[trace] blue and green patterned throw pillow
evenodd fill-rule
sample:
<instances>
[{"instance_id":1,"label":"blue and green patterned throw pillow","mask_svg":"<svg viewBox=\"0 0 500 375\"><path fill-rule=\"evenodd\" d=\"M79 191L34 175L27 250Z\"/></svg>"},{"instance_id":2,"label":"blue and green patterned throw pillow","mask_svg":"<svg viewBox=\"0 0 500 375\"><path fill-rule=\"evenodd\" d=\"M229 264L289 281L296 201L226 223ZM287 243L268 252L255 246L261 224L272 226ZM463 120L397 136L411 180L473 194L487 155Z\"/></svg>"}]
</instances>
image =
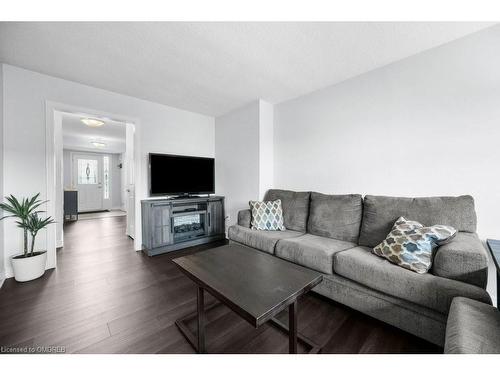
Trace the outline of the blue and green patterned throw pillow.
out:
<instances>
[{"instance_id":1,"label":"blue and green patterned throw pillow","mask_svg":"<svg viewBox=\"0 0 500 375\"><path fill-rule=\"evenodd\" d=\"M402 267L416 272L420 274L427 273L431 267L434 249L450 240L456 235L457 231L453 227L442 225L436 225L429 227L425 227L421 224L415 221L406 220L404 217L399 217L396 221L386 239L373 249L373 253L386 259Z\"/></svg>"},{"instance_id":2,"label":"blue and green patterned throw pillow","mask_svg":"<svg viewBox=\"0 0 500 375\"><path fill-rule=\"evenodd\" d=\"M269 230L267 231L285 230L283 219L283 213L282 209L281 200L280 199L273 201L266 201L262 202L258 201L250 201L249 203L251 211L251 228L255 230Z\"/></svg>"}]
</instances>

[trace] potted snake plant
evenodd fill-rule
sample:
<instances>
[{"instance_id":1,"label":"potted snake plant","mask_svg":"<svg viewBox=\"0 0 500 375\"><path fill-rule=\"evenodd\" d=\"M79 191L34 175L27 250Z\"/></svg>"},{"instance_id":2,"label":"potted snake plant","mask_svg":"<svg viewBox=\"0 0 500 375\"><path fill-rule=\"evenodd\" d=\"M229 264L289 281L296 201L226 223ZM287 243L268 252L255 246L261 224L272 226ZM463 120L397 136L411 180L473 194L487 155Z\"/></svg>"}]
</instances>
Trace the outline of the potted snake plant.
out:
<instances>
[{"instance_id":1,"label":"potted snake plant","mask_svg":"<svg viewBox=\"0 0 500 375\"><path fill-rule=\"evenodd\" d=\"M39 213L44 212L37 209L47 201L38 200L40 193L30 198L23 198L21 201L12 195L6 198L7 203L0 203L0 207L7 215L0 218L0 220L11 217L17 218L17 226L23 230L23 234L24 244L23 253L15 255L11 258L15 280L21 282L33 280L42 276L45 271L47 255L46 251L34 251L36 237L39 231L55 221L51 217L43 218L39 217ZM28 243L28 236L32 237L29 245Z\"/></svg>"}]
</instances>

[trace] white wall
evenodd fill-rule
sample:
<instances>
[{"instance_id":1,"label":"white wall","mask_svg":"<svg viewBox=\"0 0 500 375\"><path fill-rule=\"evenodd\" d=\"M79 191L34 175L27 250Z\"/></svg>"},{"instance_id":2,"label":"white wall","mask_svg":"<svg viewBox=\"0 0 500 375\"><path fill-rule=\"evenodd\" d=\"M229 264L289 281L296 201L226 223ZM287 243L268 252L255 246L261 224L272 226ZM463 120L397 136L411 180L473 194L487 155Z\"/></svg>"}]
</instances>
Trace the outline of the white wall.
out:
<instances>
[{"instance_id":1,"label":"white wall","mask_svg":"<svg viewBox=\"0 0 500 375\"><path fill-rule=\"evenodd\" d=\"M43 199L47 196L45 149L45 101L51 101L140 119L140 144L142 168L142 174L137 177L140 182L135 191L139 198L146 198L147 184L147 153L158 152L214 157L214 118L134 98L56 78L3 64L4 72L4 194L12 193L23 197L40 191ZM22 241L21 234L11 221L5 224L4 247L9 250L5 252L5 259L20 249ZM46 241L46 231L37 239L37 247L44 248ZM6 264L8 275L12 276L10 264ZM140 239L140 227L136 236Z\"/></svg>"},{"instance_id":2,"label":"white wall","mask_svg":"<svg viewBox=\"0 0 500 375\"><path fill-rule=\"evenodd\" d=\"M126 158L126 154L122 153L119 157L120 163L122 164L122 168L120 174L121 180L120 178L121 194L121 205L120 205L123 210L125 210L126 206L126 196L127 198L126 189L127 189L126 182L125 162Z\"/></svg>"},{"instance_id":3,"label":"white wall","mask_svg":"<svg viewBox=\"0 0 500 375\"><path fill-rule=\"evenodd\" d=\"M261 100L259 102L260 109L259 132L259 166L260 170L259 191L259 199L263 198L266 191L273 187L274 173L274 106Z\"/></svg>"},{"instance_id":4,"label":"white wall","mask_svg":"<svg viewBox=\"0 0 500 375\"><path fill-rule=\"evenodd\" d=\"M216 118L215 123L216 193L225 196L225 208L226 214L229 218L226 222L226 226L236 223L238 210L248 208L248 201L259 199L259 130L259 100L246 106Z\"/></svg>"},{"instance_id":5,"label":"white wall","mask_svg":"<svg viewBox=\"0 0 500 375\"><path fill-rule=\"evenodd\" d=\"M64 244L63 231L64 215L63 198L64 200L63 179L63 150L62 127L62 112L54 112L53 115L54 128L57 134L54 138L55 168L55 176L56 190L55 199L56 203L55 208L55 222L56 232L55 234L56 248L62 247ZM48 215L52 215L49 212Z\"/></svg>"},{"instance_id":6,"label":"white wall","mask_svg":"<svg viewBox=\"0 0 500 375\"><path fill-rule=\"evenodd\" d=\"M4 183L3 174L4 176L3 153L3 133L4 125L3 96L3 66L4 65L0 64L0 199L3 203L4 199L4 188L3 190ZM0 288L3 283L5 278L4 255L4 225L0 221Z\"/></svg>"},{"instance_id":7,"label":"white wall","mask_svg":"<svg viewBox=\"0 0 500 375\"><path fill-rule=\"evenodd\" d=\"M226 197L225 205L226 213L229 218L226 222L226 227L237 222L237 212L242 209L249 209L248 201L261 199L273 183L273 105L259 99L243 107L215 119L216 138L215 145L216 153L216 193Z\"/></svg>"},{"instance_id":8,"label":"white wall","mask_svg":"<svg viewBox=\"0 0 500 375\"><path fill-rule=\"evenodd\" d=\"M478 232L481 237L499 238L500 208L500 175L498 171L500 163L500 51L500 27L494 27L373 71L331 87L275 106L275 166L274 183L276 187L300 190L315 190L327 193L354 193L405 196L419 196L471 194L475 198L478 217Z\"/></svg>"},{"instance_id":9,"label":"white wall","mask_svg":"<svg viewBox=\"0 0 500 375\"><path fill-rule=\"evenodd\" d=\"M111 188L111 209L118 209L122 207L122 195L121 178L122 170L118 166L120 163L120 154L110 154L110 166Z\"/></svg>"},{"instance_id":10,"label":"white wall","mask_svg":"<svg viewBox=\"0 0 500 375\"><path fill-rule=\"evenodd\" d=\"M72 150L67 149L63 149L63 188L66 189L71 189L72 187L72 181L71 174L72 170L71 159L71 154Z\"/></svg>"}]
</instances>

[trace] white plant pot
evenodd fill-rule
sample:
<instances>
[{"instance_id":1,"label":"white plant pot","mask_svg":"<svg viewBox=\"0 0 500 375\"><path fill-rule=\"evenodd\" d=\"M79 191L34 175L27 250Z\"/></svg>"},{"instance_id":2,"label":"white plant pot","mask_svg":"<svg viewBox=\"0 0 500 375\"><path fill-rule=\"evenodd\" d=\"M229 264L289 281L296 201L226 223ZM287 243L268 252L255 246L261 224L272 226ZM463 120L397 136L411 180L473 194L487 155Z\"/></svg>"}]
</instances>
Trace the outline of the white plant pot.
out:
<instances>
[{"instance_id":1,"label":"white plant pot","mask_svg":"<svg viewBox=\"0 0 500 375\"><path fill-rule=\"evenodd\" d=\"M47 256L47 251L38 252L38 254L30 257L22 258L15 258L18 256L13 256L11 260L14 272L14 276L16 281L20 282L24 282L36 279L42 276L45 272Z\"/></svg>"}]
</instances>

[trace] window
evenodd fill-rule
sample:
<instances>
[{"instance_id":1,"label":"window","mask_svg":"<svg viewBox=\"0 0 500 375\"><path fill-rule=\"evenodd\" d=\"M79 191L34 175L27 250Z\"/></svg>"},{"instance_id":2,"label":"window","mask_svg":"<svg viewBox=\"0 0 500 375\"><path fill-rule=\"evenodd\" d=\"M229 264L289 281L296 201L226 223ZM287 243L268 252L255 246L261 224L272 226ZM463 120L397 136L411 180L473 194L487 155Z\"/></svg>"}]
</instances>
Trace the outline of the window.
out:
<instances>
[{"instance_id":1,"label":"window","mask_svg":"<svg viewBox=\"0 0 500 375\"><path fill-rule=\"evenodd\" d=\"M109 199L110 192L109 169L109 157L104 155L103 160L103 167L104 187L104 199Z\"/></svg>"},{"instance_id":2,"label":"window","mask_svg":"<svg viewBox=\"0 0 500 375\"><path fill-rule=\"evenodd\" d=\"M98 164L97 160L78 159L78 184L98 184Z\"/></svg>"}]
</instances>

